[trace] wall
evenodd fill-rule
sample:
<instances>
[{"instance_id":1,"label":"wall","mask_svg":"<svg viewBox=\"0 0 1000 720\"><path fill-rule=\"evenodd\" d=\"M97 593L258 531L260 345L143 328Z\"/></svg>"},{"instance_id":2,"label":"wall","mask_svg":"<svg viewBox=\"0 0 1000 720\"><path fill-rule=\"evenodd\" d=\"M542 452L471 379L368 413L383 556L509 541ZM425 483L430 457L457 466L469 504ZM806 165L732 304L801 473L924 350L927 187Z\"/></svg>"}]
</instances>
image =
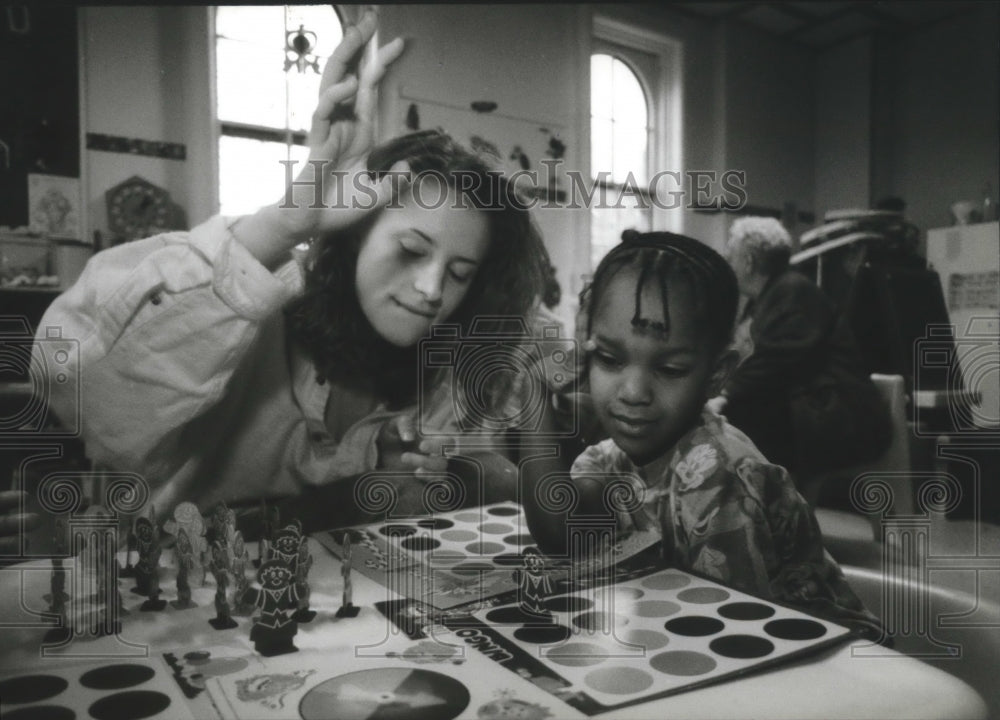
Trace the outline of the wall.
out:
<instances>
[{"instance_id":1,"label":"wall","mask_svg":"<svg viewBox=\"0 0 1000 720\"><path fill-rule=\"evenodd\" d=\"M847 208L868 208L870 195L872 132L872 65L871 38L861 37L820 52L816 60L815 87L816 106L815 135L815 202L816 218L820 223L826 211Z\"/></svg>"},{"instance_id":2,"label":"wall","mask_svg":"<svg viewBox=\"0 0 1000 720\"><path fill-rule=\"evenodd\" d=\"M923 230L952 224L949 207L953 201L964 199L981 201L984 184L990 181L995 200L1000 182L1000 110L998 103L1000 84L1000 6L995 3L978 3L971 12L908 36L899 45L895 70L893 167L892 176L894 192L907 200L907 218Z\"/></svg>"},{"instance_id":3,"label":"wall","mask_svg":"<svg viewBox=\"0 0 1000 720\"><path fill-rule=\"evenodd\" d=\"M782 211L787 203L794 205L797 211L814 211L814 86L815 76L813 56L809 51L753 28L723 25L725 34L725 74L723 80L725 99L725 167L747 172L748 205Z\"/></svg>"},{"instance_id":4,"label":"wall","mask_svg":"<svg viewBox=\"0 0 1000 720\"><path fill-rule=\"evenodd\" d=\"M207 64L207 8L129 7L81 7L81 15L84 98L83 103L84 132L186 144L188 158L183 161L93 150L84 150L84 181L89 231L99 230L107 238L105 191L135 174L167 189L174 200L186 210L189 222L196 223L213 214L214 183L211 167L214 141Z\"/></svg>"},{"instance_id":5,"label":"wall","mask_svg":"<svg viewBox=\"0 0 1000 720\"><path fill-rule=\"evenodd\" d=\"M816 190L819 212L842 207L869 207L887 194L900 196L907 202L906 218L922 231L954 223L948 207L956 200L967 199L982 202L985 184L990 182L995 200L1000 186L1000 76L1000 4L978 2L965 13L902 36L863 38L823 51L817 59Z\"/></svg>"}]
</instances>

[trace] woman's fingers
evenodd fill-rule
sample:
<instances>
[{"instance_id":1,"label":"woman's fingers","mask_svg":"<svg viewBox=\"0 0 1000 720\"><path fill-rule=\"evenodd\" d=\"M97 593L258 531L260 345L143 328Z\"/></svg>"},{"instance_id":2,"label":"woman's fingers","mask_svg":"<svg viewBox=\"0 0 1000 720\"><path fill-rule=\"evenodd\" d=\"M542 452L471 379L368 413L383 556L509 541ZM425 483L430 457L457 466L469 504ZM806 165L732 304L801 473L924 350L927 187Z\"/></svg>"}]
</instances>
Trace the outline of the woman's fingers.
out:
<instances>
[{"instance_id":1,"label":"woman's fingers","mask_svg":"<svg viewBox=\"0 0 1000 720\"><path fill-rule=\"evenodd\" d=\"M378 84L384 76L389 66L401 55L404 48L404 44L402 38L397 38L377 50L374 61L364 65L360 73L358 91L354 109L358 122L373 123L377 97L376 92Z\"/></svg>"},{"instance_id":2,"label":"woman's fingers","mask_svg":"<svg viewBox=\"0 0 1000 720\"><path fill-rule=\"evenodd\" d=\"M359 61L361 53L374 34L377 26L377 18L374 11L366 11L359 22L355 25L347 27L340 43L331 55L325 65L320 85L321 96L327 88L339 82L349 71L356 70L352 66Z\"/></svg>"},{"instance_id":3,"label":"woman's fingers","mask_svg":"<svg viewBox=\"0 0 1000 720\"><path fill-rule=\"evenodd\" d=\"M342 81L331 86L322 93L312 116L312 122L310 132L311 144L321 145L329 139L332 116L337 105L355 95L358 89L358 79L354 76L349 76Z\"/></svg>"}]
</instances>

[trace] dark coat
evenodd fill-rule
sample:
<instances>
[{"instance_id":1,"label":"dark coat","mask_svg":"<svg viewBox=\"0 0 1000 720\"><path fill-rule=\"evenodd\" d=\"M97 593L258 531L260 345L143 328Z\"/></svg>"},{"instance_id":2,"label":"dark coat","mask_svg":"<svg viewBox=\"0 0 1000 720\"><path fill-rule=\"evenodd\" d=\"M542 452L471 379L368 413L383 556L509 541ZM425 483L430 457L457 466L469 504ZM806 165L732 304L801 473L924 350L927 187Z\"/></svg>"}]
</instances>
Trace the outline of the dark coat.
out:
<instances>
[{"instance_id":1,"label":"dark coat","mask_svg":"<svg viewBox=\"0 0 1000 720\"><path fill-rule=\"evenodd\" d=\"M874 459L888 445L890 434L889 412L863 367L850 327L823 291L801 274L789 269L771 279L748 310L752 318L750 333L754 352L740 364L726 384L728 419L751 437L768 459L797 472L818 472Z\"/></svg>"}]
</instances>

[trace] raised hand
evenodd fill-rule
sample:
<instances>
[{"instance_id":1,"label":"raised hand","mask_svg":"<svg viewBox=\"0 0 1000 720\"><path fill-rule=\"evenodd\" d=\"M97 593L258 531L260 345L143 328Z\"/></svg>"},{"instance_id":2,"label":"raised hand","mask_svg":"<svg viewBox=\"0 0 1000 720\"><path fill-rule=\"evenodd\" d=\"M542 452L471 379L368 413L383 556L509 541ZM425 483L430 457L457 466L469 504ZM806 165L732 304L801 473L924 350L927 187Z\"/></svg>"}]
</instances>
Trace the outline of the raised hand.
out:
<instances>
[{"instance_id":1,"label":"raised hand","mask_svg":"<svg viewBox=\"0 0 1000 720\"><path fill-rule=\"evenodd\" d=\"M266 266L274 267L292 247L309 238L351 225L363 215L390 201L394 184L398 187L403 181L399 174L409 169L402 163L377 183L368 176L365 161L374 139L374 118L377 102L376 90L388 67L403 51L403 41L398 38L373 52L366 51L378 26L375 11L368 11L356 25L348 27L341 42L326 63L309 135L310 158L280 201L240 220L233 228L234 235ZM360 59L360 70L353 72Z\"/></svg>"}]
</instances>

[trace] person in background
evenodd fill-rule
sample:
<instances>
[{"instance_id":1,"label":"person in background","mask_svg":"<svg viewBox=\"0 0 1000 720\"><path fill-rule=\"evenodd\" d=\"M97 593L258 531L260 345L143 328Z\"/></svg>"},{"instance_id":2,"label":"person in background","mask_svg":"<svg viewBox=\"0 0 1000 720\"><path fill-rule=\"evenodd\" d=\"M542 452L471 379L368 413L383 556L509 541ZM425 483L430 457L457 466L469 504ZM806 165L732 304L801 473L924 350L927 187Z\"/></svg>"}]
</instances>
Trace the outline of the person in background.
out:
<instances>
[{"instance_id":1,"label":"person in background","mask_svg":"<svg viewBox=\"0 0 1000 720\"><path fill-rule=\"evenodd\" d=\"M861 362L850 328L820 288L789 266L794 241L777 219L765 217L743 217L733 223L726 251L745 303L740 323L749 328L745 352L749 352L708 405L712 410L725 415L729 422L744 431L771 461L785 466L796 478L808 499L815 502L817 489L809 484L810 477L840 467L870 460L884 450L890 439L889 413Z\"/></svg>"},{"instance_id":2,"label":"person in background","mask_svg":"<svg viewBox=\"0 0 1000 720\"><path fill-rule=\"evenodd\" d=\"M620 243L601 261L580 301L585 337L584 387L607 438L587 448L572 464L569 474L578 499L575 509L546 502L554 493L545 484L559 476L538 474L534 485L523 489L526 516L533 538L546 553L562 554L571 546L569 513L582 517L616 516L618 533L649 530L660 536L663 565L701 573L733 588L767 599L793 604L812 612L855 625L875 637L881 636L879 621L865 609L824 547L816 519L783 467L770 463L746 435L706 407L706 401L723 385L737 358L730 346L738 301L737 280L724 259L707 245L693 238L662 232L645 233L627 232ZM609 498L634 498L634 502L609 505ZM623 482L628 484L615 494L609 485Z\"/></svg>"},{"instance_id":3,"label":"person in background","mask_svg":"<svg viewBox=\"0 0 1000 720\"><path fill-rule=\"evenodd\" d=\"M455 323L465 335L479 316L526 316L542 291L542 248L525 206L483 160L438 131L413 133L372 148L377 83L403 49L398 39L382 47L356 76L347 70L375 34L376 17L370 12L348 31L327 64L309 138L311 158L284 200L234 220L216 217L187 232L160 235L102 251L91 260L78 282L52 304L39 327L59 327L78 363L68 369L80 377L82 433L90 457L100 467L137 472L151 485L154 507L165 514L180 501L195 501L203 512L219 501L257 505L259 497L292 499L281 511L312 529L369 521L379 498L352 481L375 471L396 488L395 513L422 513L425 484L452 466L442 450L461 436L467 408L451 392L451 370L423 361L420 344L438 323ZM497 473L462 491L467 500L513 496L516 474L501 464ZM478 400L493 408L509 401L508 388L497 381ZM76 412L77 397L56 392L50 400L57 414ZM322 201L315 203L314 161L323 161ZM463 340L459 337L442 340L448 350Z\"/></svg>"}]
</instances>

